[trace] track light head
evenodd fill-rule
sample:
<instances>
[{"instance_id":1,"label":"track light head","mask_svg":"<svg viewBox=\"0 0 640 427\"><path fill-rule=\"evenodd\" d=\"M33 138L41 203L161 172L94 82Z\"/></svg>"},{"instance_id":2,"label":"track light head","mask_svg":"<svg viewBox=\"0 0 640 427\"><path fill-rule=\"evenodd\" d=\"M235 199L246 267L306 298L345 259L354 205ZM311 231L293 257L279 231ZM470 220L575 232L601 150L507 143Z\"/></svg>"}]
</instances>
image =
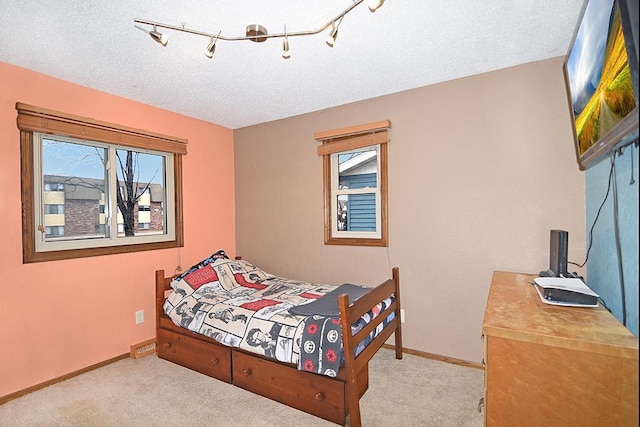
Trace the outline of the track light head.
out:
<instances>
[{"instance_id":1,"label":"track light head","mask_svg":"<svg viewBox=\"0 0 640 427\"><path fill-rule=\"evenodd\" d=\"M205 56L210 59L212 58L215 52L215 48L216 48L215 44L215 40L212 40L208 45L205 50Z\"/></svg>"},{"instance_id":2,"label":"track light head","mask_svg":"<svg viewBox=\"0 0 640 427\"><path fill-rule=\"evenodd\" d=\"M165 34L158 32L155 25L154 24L153 29L153 30L149 32L149 34L152 38L154 40L159 43L163 46L166 46L168 42L168 36Z\"/></svg>"},{"instance_id":3,"label":"track light head","mask_svg":"<svg viewBox=\"0 0 640 427\"><path fill-rule=\"evenodd\" d=\"M220 31L217 36L211 38L211 40L207 46L205 50L205 56L211 60L215 52L216 47L216 43L221 31Z\"/></svg>"},{"instance_id":4,"label":"track light head","mask_svg":"<svg viewBox=\"0 0 640 427\"><path fill-rule=\"evenodd\" d=\"M290 52L288 38L286 28L286 23L284 26L284 34L283 47L282 56L285 60L290 58Z\"/></svg>"},{"instance_id":5,"label":"track light head","mask_svg":"<svg viewBox=\"0 0 640 427\"><path fill-rule=\"evenodd\" d=\"M168 42L168 36L157 31L156 29L156 25L153 25L153 30L150 31L137 25L134 27L150 35L153 40L159 43L163 46L166 46Z\"/></svg>"},{"instance_id":6,"label":"track light head","mask_svg":"<svg viewBox=\"0 0 640 427\"><path fill-rule=\"evenodd\" d=\"M332 29L329 34L325 40L326 44L332 48L334 44L337 37L338 31L338 26L335 25L335 23L332 23Z\"/></svg>"},{"instance_id":7,"label":"track light head","mask_svg":"<svg viewBox=\"0 0 640 427\"><path fill-rule=\"evenodd\" d=\"M379 7L381 7L384 2L384 0L369 0L368 2L368 6L371 12L375 12Z\"/></svg>"}]
</instances>

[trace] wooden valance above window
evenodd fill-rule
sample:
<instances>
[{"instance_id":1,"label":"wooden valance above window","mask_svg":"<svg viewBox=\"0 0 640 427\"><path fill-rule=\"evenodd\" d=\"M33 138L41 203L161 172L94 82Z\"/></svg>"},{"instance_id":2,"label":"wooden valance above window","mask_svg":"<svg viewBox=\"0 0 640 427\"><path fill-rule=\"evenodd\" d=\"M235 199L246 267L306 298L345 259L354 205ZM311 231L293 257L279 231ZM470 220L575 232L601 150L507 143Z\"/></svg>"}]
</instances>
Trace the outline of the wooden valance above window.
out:
<instances>
[{"instance_id":1,"label":"wooden valance above window","mask_svg":"<svg viewBox=\"0 0 640 427\"><path fill-rule=\"evenodd\" d=\"M321 156L365 147L389 142L388 129L392 128L389 119L377 122L349 127L326 131L316 132L313 137L318 141L323 143L318 147L317 152Z\"/></svg>"},{"instance_id":2,"label":"wooden valance above window","mask_svg":"<svg viewBox=\"0 0 640 427\"><path fill-rule=\"evenodd\" d=\"M184 155L188 153L186 148L188 141L180 138L153 133L144 130L126 127L79 116L63 113L18 102L15 107L18 112L17 125L21 131L44 133L116 144L143 150L154 150L163 152Z\"/></svg>"}]
</instances>

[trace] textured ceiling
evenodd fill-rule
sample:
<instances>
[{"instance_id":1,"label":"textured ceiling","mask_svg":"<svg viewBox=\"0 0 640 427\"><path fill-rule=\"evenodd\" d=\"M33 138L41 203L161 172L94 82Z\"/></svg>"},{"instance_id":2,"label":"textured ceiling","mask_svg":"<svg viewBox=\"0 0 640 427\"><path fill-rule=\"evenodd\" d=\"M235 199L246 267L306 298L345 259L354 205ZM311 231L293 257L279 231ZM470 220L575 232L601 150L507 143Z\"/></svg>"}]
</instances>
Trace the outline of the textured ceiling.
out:
<instances>
[{"instance_id":1,"label":"textured ceiling","mask_svg":"<svg viewBox=\"0 0 640 427\"><path fill-rule=\"evenodd\" d=\"M291 59L281 58L282 39L274 38L263 43L219 40L214 58L206 59L204 50L209 40L205 37L167 30L169 42L165 48L134 27L134 18L144 19L230 37L243 35L248 24L262 24L271 33L282 33L285 23L288 32L312 30L322 26L352 4L351 0L264 1L198 0L169 1L127 0L98 1L92 0L2 0L0 7L0 61L41 72L58 78L234 129L520 64L564 55L568 49L584 0L388 0L373 14L364 2L344 17L334 48L329 48L324 41L327 33L290 38Z\"/></svg>"}]
</instances>

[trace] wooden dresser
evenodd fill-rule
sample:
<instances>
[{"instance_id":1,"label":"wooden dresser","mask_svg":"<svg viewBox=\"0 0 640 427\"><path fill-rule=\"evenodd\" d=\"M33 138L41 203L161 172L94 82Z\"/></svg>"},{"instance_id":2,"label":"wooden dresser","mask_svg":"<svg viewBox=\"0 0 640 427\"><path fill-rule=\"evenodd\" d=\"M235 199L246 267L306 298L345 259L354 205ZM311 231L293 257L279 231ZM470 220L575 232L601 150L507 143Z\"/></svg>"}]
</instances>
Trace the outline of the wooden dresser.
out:
<instances>
[{"instance_id":1,"label":"wooden dresser","mask_svg":"<svg viewBox=\"0 0 640 427\"><path fill-rule=\"evenodd\" d=\"M482 329L484 342L485 380L484 406L486 426L551 426L556 427L617 426L639 426L638 397L638 339L604 308L560 307L542 303L531 281L536 276L494 271Z\"/></svg>"}]
</instances>

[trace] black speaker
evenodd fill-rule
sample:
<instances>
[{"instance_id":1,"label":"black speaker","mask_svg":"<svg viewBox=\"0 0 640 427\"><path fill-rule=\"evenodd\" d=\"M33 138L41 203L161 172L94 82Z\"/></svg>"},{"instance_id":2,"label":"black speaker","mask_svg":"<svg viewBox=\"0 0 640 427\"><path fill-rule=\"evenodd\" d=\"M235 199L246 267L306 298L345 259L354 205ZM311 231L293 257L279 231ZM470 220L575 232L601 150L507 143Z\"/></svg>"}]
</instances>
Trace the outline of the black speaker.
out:
<instances>
[{"instance_id":1,"label":"black speaker","mask_svg":"<svg viewBox=\"0 0 640 427\"><path fill-rule=\"evenodd\" d=\"M568 232L561 230L550 230L550 260L549 269L553 272L556 277L567 275L568 237Z\"/></svg>"}]
</instances>

